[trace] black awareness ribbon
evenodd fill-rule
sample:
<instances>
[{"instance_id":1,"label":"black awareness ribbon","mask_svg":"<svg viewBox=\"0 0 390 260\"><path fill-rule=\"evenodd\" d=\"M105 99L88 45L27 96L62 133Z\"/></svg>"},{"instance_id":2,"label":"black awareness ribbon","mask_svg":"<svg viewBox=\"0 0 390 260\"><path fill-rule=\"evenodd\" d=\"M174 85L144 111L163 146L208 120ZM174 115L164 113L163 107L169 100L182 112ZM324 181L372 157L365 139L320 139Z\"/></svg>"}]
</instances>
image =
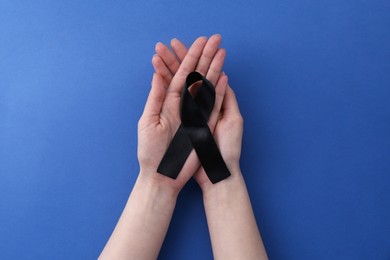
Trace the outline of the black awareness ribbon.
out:
<instances>
[{"instance_id":1,"label":"black awareness ribbon","mask_svg":"<svg viewBox=\"0 0 390 260\"><path fill-rule=\"evenodd\" d=\"M214 86L207 79L197 72L192 72L187 76L185 85L184 85L181 97L180 110L181 123L158 167L157 172L166 176L176 179L184 164L192 150L194 148L200 161L209 179L214 184L230 176L230 173L224 161L207 123L214 106L215 100L215 93ZM192 85L200 80L202 83L194 97L190 94L189 89Z\"/></svg>"}]
</instances>

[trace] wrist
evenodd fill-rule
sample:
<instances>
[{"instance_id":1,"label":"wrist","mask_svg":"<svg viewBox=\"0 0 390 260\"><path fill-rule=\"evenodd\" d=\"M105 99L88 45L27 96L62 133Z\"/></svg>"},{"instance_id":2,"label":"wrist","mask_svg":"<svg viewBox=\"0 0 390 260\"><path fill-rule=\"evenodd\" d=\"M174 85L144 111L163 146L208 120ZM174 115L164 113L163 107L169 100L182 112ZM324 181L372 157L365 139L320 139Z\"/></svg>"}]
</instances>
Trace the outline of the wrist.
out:
<instances>
[{"instance_id":1,"label":"wrist","mask_svg":"<svg viewBox=\"0 0 390 260\"><path fill-rule=\"evenodd\" d=\"M177 195L173 190L168 187L153 181L152 175L142 172L139 175L116 227L100 258L105 259L156 259L169 225L176 203Z\"/></svg>"},{"instance_id":2,"label":"wrist","mask_svg":"<svg viewBox=\"0 0 390 260\"><path fill-rule=\"evenodd\" d=\"M231 171L231 176L217 183L213 184L210 182L205 183L201 185L201 189L203 193L203 198L205 202L214 201L214 200L219 201L227 199L233 194L240 188L245 186L244 180L240 171L239 167L233 169L233 168L229 167L230 173Z\"/></svg>"},{"instance_id":3,"label":"wrist","mask_svg":"<svg viewBox=\"0 0 390 260\"><path fill-rule=\"evenodd\" d=\"M146 172L141 170L139 174L135 185L141 189L148 192L154 196L171 201L176 201L178 195L181 189L173 185L173 180L156 172L150 172L146 173Z\"/></svg>"}]
</instances>

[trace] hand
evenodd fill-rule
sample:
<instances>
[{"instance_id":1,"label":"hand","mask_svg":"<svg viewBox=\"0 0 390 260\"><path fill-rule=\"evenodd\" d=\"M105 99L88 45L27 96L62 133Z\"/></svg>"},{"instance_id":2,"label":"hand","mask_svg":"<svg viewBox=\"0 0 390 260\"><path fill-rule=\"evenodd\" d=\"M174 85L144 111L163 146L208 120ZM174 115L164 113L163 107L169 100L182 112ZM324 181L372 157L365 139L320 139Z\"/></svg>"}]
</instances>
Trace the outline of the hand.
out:
<instances>
[{"instance_id":1,"label":"hand","mask_svg":"<svg viewBox=\"0 0 390 260\"><path fill-rule=\"evenodd\" d=\"M232 174L229 178L233 178L240 174L239 161L241 152L241 148L243 129L243 119L240 113L236 98L232 89L227 85L219 115L215 114L209 119L209 127L214 134L214 138L228 167ZM156 48L156 50L158 57L153 63L156 73L164 78L166 83L168 84L177 71L178 64L186 59L187 52L186 48L179 40L175 39L171 41L171 46L174 52L173 54L167 47ZM205 173L203 168L201 166L194 176L196 180L204 191L212 187L212 184ZM219 80L218 85L227 84L227 76L222 73ZM209 78L209 72L206 77L213 82L214 78ZM224 49L220 49L216 52L221 52L225 53ZM217 85L216 90L220 87ZM170 64L176 64L173 66Z\"/></svg>"},{"instance_id":2,"label":"hand","mask_svg":"<svg viewBox=\"0 0 390 260\"><path fill-rule=\"evenodd\" d=\"M216 87L216 98L214 108L210 116L209 125L212 130L215 126L222 105L222 101L225 94L227 81L226 76L220 76L220 72L225 58L225 51L222 49L218 49L222 38L218 35L213 35L208 41L205 37L201 37L196 40L183 58L181 64L174 55L166 46L161 43L156 44L156 54L151 61L158 72L153 75L152 86L143 114L140 119L138 126L138 157L141 169L139 179L151 181L158 184L164 184L164 187L171 187L174 192L179 192L186 182L189 180L199 167L199 162L197 158L196 153L192 151L176 180L170 178L160 174L156 174L156 170L180 123L179 107L182 88L189 73L196 70L207 77Z\"/></svg>"}]
</instances>

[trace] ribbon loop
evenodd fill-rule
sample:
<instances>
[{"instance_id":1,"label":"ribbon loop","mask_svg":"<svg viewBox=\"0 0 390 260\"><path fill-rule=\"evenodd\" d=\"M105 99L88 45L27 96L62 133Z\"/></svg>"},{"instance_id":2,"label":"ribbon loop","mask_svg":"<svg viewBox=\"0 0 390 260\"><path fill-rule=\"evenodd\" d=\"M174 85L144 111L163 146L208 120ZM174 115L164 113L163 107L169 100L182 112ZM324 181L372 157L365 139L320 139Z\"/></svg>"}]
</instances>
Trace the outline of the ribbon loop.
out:
<instances>
[{"instance_id":1,"label":"ribbon loop","mask_svg":"<svg viewBox=\"0 0 390 260\"><path fill-rule=\"evenodd\" d=\"M207 79L197 72L192 72L187 77L183 90L181 98L180 109L181 124L173 138L163 158L158 167L157 172L169 177L176 179L192 149L194 148L203 167L211 182L216 183L230 176L230 173L224 161L207 123L214 106L215 100L215 91L213 85ZM194 97L190 94L189 89L192 85L201 80L202 84Z\"/></svg>"}]
</instances>

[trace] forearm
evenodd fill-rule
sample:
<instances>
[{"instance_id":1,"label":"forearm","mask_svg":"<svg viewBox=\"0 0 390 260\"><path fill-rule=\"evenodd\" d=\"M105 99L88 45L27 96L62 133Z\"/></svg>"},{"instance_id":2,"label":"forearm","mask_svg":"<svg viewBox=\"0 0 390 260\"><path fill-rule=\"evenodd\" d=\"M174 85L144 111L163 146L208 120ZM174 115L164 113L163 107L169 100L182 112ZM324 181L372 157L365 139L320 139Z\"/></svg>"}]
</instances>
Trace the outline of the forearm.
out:
<instances>
[{"instance_id":1,"label":"forearm","mask_svg":"<svg viewBox=\"0 0 390 260\"><path fill-rule=\"evenodd\" d=\"M216 184L204 191L204 203L211 239L214 257L216 259L267 259L266 254L256 222L251 205L247 190L241 174L238 169L232 176Z\"/></svg>"},{"instance_id":2,"label":"forearm","mask_svg":"<svg viewBox=\"0 0 390 260\"><path fill-rule=\"evenodd\" d=\"M116 227L103 251L98 259L157 259L158 254L166 234L175 206L177 194L166 186L155 184L139 177L132 191L124 210Z\"/></svg>"}]
</instances>

